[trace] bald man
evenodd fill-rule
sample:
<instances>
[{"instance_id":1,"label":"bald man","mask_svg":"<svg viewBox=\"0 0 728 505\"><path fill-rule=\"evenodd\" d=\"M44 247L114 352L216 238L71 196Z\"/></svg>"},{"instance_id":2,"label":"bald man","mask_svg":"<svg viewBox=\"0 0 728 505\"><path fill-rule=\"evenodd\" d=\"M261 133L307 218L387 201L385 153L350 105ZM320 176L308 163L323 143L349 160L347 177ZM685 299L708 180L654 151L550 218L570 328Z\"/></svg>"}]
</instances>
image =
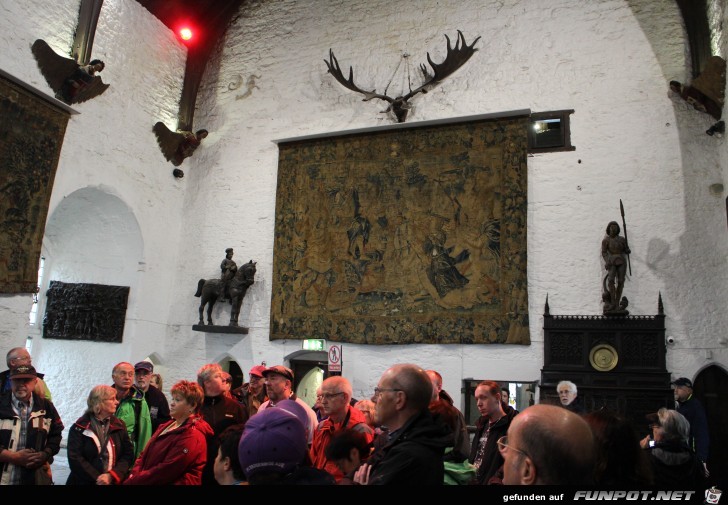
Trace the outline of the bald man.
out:
<instances>
[{"instance_id":1,"label":"bald man","mask_svg":"<svg viewBox=\"0 0 728 505\"><path fill-rule=\"evenodd\" d=\"M513 419L506 437L499 438L498 445L504 460L504 476L503 483L507 485L590 485L594 462L595 452L593 436L590 427L582 417L559 406L539 404L527 408Z\"/></svg>"},{"instance_id":2,"label":"bald man","mask_svg":"<svg viewBox=\"0 0 728 505\"><path fill-rule=\"evenodd\" d=\"M0 394L9 393L11 389L11 383L9 379L9 375L10 369L21 365L32 366L32 359L29 353L25 347L16 347L9 350L6 356L6 362L8 369L0 373ZM44 374L37 373L34 392L52 402L52 396L46 384L43 380Z\"/></svg>"},{"instance_id":3,"label":"bald man","mask_svg":"<svg viewBox=\"0 0 728 505\"><path fill-rule=\"evenodd\" d=\"M436 423L428 409L433 393L433 388L430 379L423 369L413 364L399 364L391 367L382 375L375 390L376 406L376 419L384 426L388 427L387 441L357 471L354 477L355 483L375 485L442 485L444 481L444 471L443 458L445 448L452 446L453 440L450 428L440 423Z\"/></svg>"}]
</instances>

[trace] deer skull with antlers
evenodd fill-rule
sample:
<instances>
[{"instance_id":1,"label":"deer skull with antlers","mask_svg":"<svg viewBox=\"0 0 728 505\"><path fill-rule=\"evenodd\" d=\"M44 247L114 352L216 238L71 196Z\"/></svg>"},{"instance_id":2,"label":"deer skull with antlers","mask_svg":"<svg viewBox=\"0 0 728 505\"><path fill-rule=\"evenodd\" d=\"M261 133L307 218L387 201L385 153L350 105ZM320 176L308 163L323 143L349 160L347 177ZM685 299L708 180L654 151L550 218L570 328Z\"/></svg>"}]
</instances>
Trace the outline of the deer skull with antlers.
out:
<instances>
[{"instance_id":1,"label":"deer skull with antlers","mask_svg":"<svg viewBox=\"0 0 728 505\"><path fill-rule=\"evenodd\" d=\"M427 60L433 71L431 75L424 64L420 64L420 69L423 74L425 82L419 87L410 90L406 95L393 98L384 94L377 94L376 90L368 91L362 89L355 85L353 79L353 69L350 65L348 80L344 77L338 62L331 48L329 60L324 60L328 68L328 72L332 74L335 79L346 88L364 95L363 101L368 101L374 98L386 101L390 104L383 113L391 112L396 116L397 122L405 122L410 107L409 100L420 92L427 93L438 83L453 73L469 60L476 50L473 45L482 37L479 36L468 46L463 35L459 29L457 41L453 49L449 37L445 35L447 42L447 53L445 59L442 63L436 64L432 60L428 51Z\"/></svg>"}]
</instances>

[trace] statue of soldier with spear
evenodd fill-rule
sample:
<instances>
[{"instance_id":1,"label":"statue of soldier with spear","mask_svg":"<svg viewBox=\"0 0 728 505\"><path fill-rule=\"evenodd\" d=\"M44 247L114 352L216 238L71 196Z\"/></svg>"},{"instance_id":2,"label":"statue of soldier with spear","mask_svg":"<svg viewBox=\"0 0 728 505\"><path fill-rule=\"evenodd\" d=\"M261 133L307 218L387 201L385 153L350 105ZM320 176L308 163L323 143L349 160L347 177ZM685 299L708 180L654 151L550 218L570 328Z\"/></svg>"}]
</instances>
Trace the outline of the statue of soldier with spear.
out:
<instances>
[{"instance_id":1,"label":"statue of soldier with spear","mask_svg":"<svg viewBox=\"0 0 728 505\"><path fill-rule=\"evenodd\" d=\"M622 302L622 295L627 269L628 268L631 276L631 266L629 256L631 252L627 240L627 232L622 201L620 199L620 208L625 236L620 236L620 225L615 221L611 221L606 228L606 235L602 241L602 256L605 262L606 275L603 282L604 288L604 314L629 314L626 310L627 301L626 297Z\"/></svg>"}]
</instances>

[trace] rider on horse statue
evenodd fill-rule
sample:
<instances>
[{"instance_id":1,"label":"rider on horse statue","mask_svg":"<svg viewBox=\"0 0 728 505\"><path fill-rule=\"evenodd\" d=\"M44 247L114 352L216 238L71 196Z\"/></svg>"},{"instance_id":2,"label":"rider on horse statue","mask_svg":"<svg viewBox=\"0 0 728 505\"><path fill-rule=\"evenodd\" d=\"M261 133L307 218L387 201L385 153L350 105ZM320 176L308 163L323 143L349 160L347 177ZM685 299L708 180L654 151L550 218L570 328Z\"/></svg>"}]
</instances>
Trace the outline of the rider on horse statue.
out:
<instances>
[{"instance_id":1,"label":"rider on horse statue","mask_svg":"<svg viewBox=\"0 0 728 505\"><path fill-rule=\"evenodd\" d=\"M220 266L221 270L221 276L222 286L220 295L222 302L226 300L231 302L230 297L229 288L230 280L234 277L237 270L237 263L231 259L234 253L232 248L226 248L226 257L222 261Z\"/></svg>"}]
</instances>

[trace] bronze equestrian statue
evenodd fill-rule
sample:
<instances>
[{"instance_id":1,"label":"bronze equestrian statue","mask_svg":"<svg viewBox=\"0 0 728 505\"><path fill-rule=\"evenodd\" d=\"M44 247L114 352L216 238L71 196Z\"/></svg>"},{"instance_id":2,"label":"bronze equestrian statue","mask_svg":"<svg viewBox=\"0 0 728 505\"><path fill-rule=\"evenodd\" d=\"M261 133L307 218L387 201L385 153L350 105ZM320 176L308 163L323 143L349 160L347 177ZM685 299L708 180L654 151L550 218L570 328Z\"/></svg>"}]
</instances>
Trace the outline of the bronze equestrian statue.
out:
<instances>
[{"instance_id":1,"label":"bronze equestrian statue","mask_svg":"<svg viewBox=\"0 0 728 505\"><path fill-rule=\"evenodd\" d=\"M256 271L256 264L252 260L238 268L228 285L231 305L231 314L229 326L238 326L238 318L243 299L248 289L254 282L254 278ZM213 307L217 300L221 297L224 284L221 279L200 279L198 282L198 288L195 296L201 298L199 309L199 324L204 325L204 308L207 304L207 325L213 325L211 314Z\"/></svg>"}]
</instances>

